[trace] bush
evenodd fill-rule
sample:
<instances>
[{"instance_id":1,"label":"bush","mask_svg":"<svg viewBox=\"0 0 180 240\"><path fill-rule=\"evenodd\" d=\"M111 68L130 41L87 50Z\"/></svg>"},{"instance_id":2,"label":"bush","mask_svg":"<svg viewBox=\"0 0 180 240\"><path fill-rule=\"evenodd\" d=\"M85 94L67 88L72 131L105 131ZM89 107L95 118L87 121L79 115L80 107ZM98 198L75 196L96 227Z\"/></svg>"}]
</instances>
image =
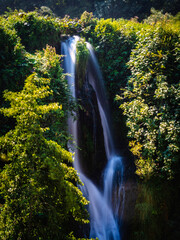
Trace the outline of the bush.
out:
<instances>
[{"instance_id":1,"label":"bush","mask_svg":"<svg viewBox=\"0 0 180 240\"><path fill-rule=\"evenodd\" d=\"M0 193L4 200L4 203L1 208L0 221L0 239L68 239L68 235L72 232L72 227L68 223L75 221L82 223L87 223L86 212L83 207L88 203L76 185L81 183L75 170L68 165L72 163L71 154L55 142L51 140L46 140L43 133L47 130L41 126L41 119L45 118L46 114L56 113L52 116L58 118L62 113L62 106L57 103L42 104L41 100L51 95L52 91L49 87L51 81L47 78L41 78L35 73L27 78L23 90L19 92L5 92L4 97L9 101L12 107L0 109L6 116L15 118L17 122L15 129L9 132L3 137L0 138L1 154L7 155L8 162L0 173Z\"/></svg>"},{"instance_id":2,"label":"bush","mask_svg":"<svg viewBox=\"0 0 180 240\"><path fill-rule=\"evenodd\" d=\"M166 27L155 25L157 26L145 33L143 31L139 33L141 37L136 47L133 51L129 62L129 66L133 76L129 79L127 87L123 94L125 101L121 106L127 118L127 125L130 129L128 134L131 140L131 150L138 158L136 163L137 167L137 173L143 177L152 174L159 174L169 179L178 171L178 163L179 141L178 135L179 123L178 117L179 111L178 103L179 101L179 65L178 61L179 57L179 52L178 45L179 45L177 33L165 26Z\"/></svg>"}]
</instances>

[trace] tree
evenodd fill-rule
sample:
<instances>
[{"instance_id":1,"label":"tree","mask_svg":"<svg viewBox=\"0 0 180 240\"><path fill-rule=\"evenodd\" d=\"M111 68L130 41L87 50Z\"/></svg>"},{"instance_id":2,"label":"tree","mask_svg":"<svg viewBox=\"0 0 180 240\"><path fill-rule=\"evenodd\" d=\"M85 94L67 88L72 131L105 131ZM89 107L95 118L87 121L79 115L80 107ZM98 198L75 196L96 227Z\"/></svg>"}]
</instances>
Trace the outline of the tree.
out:
<instances>
[{"instance_id":1,"label":"tree","mask_svg":"<svg viewBox=\"0 0 180 240\"><path fill-rule=\"evenodd\" d=\"M83 206L87 204L86 200L82 195L76 184L81 184L76 172L72 166L71 168L72 160L71 154L54 141L45 139L44 132L48 129L41 126L41 121L46 114L55 113L63 115L62 106L57 103L43 104L41 100L46 98L52 94L50 87L50 80L47 78L40 78L35 72L26 79L23 90L19 92L10 92L6 91L4 94L5 99L10 101L10 108L2 108L1 111L5 116L16 118L16 124L15 129L10 131L4 136L0 138L1 154L1 158L6 157L8 162L0 173L0 196L4 199L4 203L0 209L0 238L3 239L55 239L75 239L71 233L73 225L68 223L77 221L83 224L87 222L87 216Z\"/></svg>"}]
</instances>

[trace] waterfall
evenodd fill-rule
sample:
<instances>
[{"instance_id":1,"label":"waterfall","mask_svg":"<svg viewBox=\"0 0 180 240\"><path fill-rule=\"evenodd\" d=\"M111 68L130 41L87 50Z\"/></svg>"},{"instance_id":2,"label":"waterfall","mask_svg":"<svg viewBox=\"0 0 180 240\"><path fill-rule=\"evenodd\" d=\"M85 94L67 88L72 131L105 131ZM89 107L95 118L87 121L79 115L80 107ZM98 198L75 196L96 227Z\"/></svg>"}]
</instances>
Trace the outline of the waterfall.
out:
<instances>
[{"instance_id":1,"label":"waterfall","mask_svg":"<svg viewBox=\"0 0 180 240\"><path fill-rule=\"evenodd\" d=\"M68 39L66 42L62 42L61 47L61 53L64 57L63 65L64 71L68 75L66 76L70 90L71 93L73 98L76 99L75 84L75 72L76 52L76 43L79 39L80 38L76 36L76 37ZM77 125L77 121L75 118L77 117L75 112L74 112L72 117L72 115L68 117L68 131L72 137L72 140L68 142L68 147L70 152L74 153L74 166L76 170L80 173L81 172L81 168L78 159L79 159L78 154L79 156L78 151L79 153L77 146L78 146Z\"/></svg>"},{"instance_id":2,"label":"waterfall","mask_svg":"<svg viewBox=\"0 0 180 240\"><path fill-rule=\"evenodd\" d=\"M72 140L69 144L69 150L75 154L74 163L75 168L80 175L80 179L85 185L81 186L81 190L86 198L90 201L89 207L90 221L90 238L97 238L100 240L120 240L121 238L120 231L121 219L123 212L124 198L124 194L122 186L123 176L123 166L121 157L116 154L111 127L109 109L104 87L103 80L100 69L93 50L90 44L86 43L90 53L87 69L87 78L89 83L92 87L96 95L101 122L103 130L105 151L106 151L107 165L103 173L103 190L101 190L84 174L79 161L78 139L77 122L77 117L75 112L75 118L69 115L68 124L69 132L72 136ZM76 44L80 37L72 37L61 44L61 54L64 55L64 72L68 74L67 79L73 97L76 98L75 83L75 72L76 50Z\"/></svg>"}]
</instances>

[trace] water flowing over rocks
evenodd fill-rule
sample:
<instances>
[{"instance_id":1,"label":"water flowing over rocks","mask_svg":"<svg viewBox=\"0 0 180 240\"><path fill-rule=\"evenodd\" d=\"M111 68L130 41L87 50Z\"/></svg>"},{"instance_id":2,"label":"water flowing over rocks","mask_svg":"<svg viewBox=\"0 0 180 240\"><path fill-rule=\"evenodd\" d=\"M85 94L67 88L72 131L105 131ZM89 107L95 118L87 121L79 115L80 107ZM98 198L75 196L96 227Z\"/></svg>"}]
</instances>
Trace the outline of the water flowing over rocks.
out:
<instances>
[{"instance_id":1,"label":"water flowing over rocks","mask_svg":"<svg viewBox=\"0 0 180 240\"><path fill-rule=\"evenodd\" d=\"M72 37L61 43L61 52L64 56L64 72L70 74L67 77L72 96L83 106L74 114L75 118L69 116L68 122L69 132L72 136L72 141L69 142L69 150L75 153L74 162L74 166L80 175L80 179L85 185L80 187L82 192L90 202L88 209L90 216L90 233L89 237L95 238L97 237L101 240L119 240L124 239L126 235L123 229L127 229L133 217L133 213L136 197L136 184L133 179L129 180L125 173L129 167L125 160L118 152L115 146L113 133L111 127L112 126L109 108L102 76L95 54L91 45L87 42L87 47L89 51L89 59L87 65L85 77L83 83L79 84L76 72L76 44L80 37ZM131 171L133 172L130 166Z\"/></svg>"}]
</instances>

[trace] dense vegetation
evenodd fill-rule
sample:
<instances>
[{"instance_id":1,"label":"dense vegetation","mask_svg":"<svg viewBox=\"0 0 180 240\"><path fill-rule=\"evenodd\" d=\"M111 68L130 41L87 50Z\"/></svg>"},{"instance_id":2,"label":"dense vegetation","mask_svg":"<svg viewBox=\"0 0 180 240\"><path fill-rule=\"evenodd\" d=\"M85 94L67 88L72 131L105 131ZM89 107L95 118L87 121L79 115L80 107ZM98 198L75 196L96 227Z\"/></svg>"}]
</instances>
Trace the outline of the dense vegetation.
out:
<instances>
[{"instance_id":1,"label":"dense vegetation","mask_svg":"<svg viewBox=\"0 0 180 240\"><path fill-rule=\"evenodd\" d=\"M130 148L135 157L135 161L139 178L139 195L137 201L135 219L132 232L132 239L164 239L166 235L170 239L178 239L178 234L174 228L177 224L179 209L178 198L180 169L178 156L179 152L179 71L179 25L178 16L174 17L154 10L148 18L141 22L134 18L130 20L118 19L97 19L90 13L84 12L79 19L72 19L67 16L61 19L47 13L44 17L39 11L26 13L22 10L8 13L0 17L0 86L1 111L0 148L0 235L1 239L74 239L72 231L76 232L77 227L76 222L87 223L86 212L83 207L87 202L75 185L80 182L72 166L72 158L66 147L68 138L66 130L66 120L68 112L72 111L75 107L68 90L67 84L60 65L60 56L56 54L59 49L62 34L77 34L91 42L95 48L103 73L116 124L117 131L123 120L127 125ZM82 52L86 53L85 62L88 54L83 44L79 43L78 48L78 59L83 58Z\"/></svg>"},{"instance_id":2,"label":"dense vegetation","mask_svg":"<svg viewBox=\"0 0 180 240\"><path fill-rule=\"evenodd\" d=\"M166 236L169 239L178 238L178 232L174 228L178 221L179 205L178 203L180 167L179 162L179 132L180 128L179 121L179 93L180 89L179 82L179 22L174 18L167 14L163 15L162 13L152 9L152 14L140 24L135 17L129 21L121 19L116 20L108 19L100 19L97 23L88 33L89 39L94 44L104 76L109 95L110 101L116 96L124 115L126 116L125 121L128 128L129 145L132 152L136 158L136 174L143 180L139 180L139 195L136 206L135 226L133 239L161 239ZM122 118L116 110L116 103L113 103L113 108L114 120L121 124ZM176 210L174 212L172 208L173 204ZM119 129L118 124L116 131Z\"/></svg>"},{"instance_id":3,"label":"dense vegetation","mask_svg":"<svg viewBox=\"0 0 180 240\"><path fill-rule=\"evenodd\" d=\"M47 123L47 116L58 121L62 114L62 105L53 102L48 104L43 104L43 99L53 94L49 87L50 79L46 78L40 78L35 72L25 80L23 91L17 92L5 92L4 96L6 100L10 101L11 107L1 109L5 116L15 117L16 121L15 129L8 132L5 136L0 138L1 148L1 158L6 158L7 163L0 175L1 183L1 196L5 202L1 210L0 221L1 222L0 233L1 239L73 239L72 228L68 227L72 218L81 223L87 222L87 219L82 218L83 205L87 203L75 183L80 183L76 171L71 167L67 165L72 162L72 156L56 142L45 138L44 133L48 128L44 126L43 122Z\"/></svg>"},{"instance_id":4,"label":"dense vegetation","mask_svg":"<svg viewBox=\"0 0 180 240\"><path fill-rule=\"evenodd\" d=\"M9 8L14 9L12 10L18 9L22 9L25 11L32 11L36 8L40 8L40 14L46 14L53 15L54 13L59 16L64 17L65 15L69 15L72 17L79 17L84 11L93 12L94 15L99 18L101 17L106 18L122 18L129 19L136 16L140 19L147 17L150 13L150 9L153 8L164 11L164 13L168 12L174 15L180 10L180 6L178 0L127 0L76 0L33 0L29 1L21 0L0 0L0 5L1 7L0 12L1 14Z\"/></svg>"},{"instance_id":5,"label":"dense vegetation","mask_svg":"<svg viewBox=\"0 0 180 240\"><path fill-rule=\"evenodd\" d=\"M67 113L74 107L70 100L71 99L65 78L60 67L60 56L56 54L55 49L47 45L45 49L35 52L35 49L42 48L46 43L51 42L52 36L48 40L44 33L41 42L30 33L28 42L27 37L28 33L23 28L25 25L22 19L26 16L31 21L37 22L36 26L40 32L44 31L42 25L44 21L45 30L55 29L54 24L47 25L43 18L38 18L33 14L15 13L6 18L1 18L0 32L1 46L0 50L1 58L1 100L2 98L2 91L6 101L1 101L1 126L5 126L1 130L0 147L1 151L0 155L1 161L0 184L0 205L1 209L0 218L0 239L74 239L72 230L76 230L76 222L83 223L87 223L87 214L84 207L87 203L76 185L81 183L76 172L72 167L72 156L65 148L67 142L66 123ZM23 38L25 42L26 48L21 44ZM26 51L31 50L32 54ZM31 41L31 46L27 44ZM56 30L54 36L56 39Z\"/></svg>"}]
</instances>

